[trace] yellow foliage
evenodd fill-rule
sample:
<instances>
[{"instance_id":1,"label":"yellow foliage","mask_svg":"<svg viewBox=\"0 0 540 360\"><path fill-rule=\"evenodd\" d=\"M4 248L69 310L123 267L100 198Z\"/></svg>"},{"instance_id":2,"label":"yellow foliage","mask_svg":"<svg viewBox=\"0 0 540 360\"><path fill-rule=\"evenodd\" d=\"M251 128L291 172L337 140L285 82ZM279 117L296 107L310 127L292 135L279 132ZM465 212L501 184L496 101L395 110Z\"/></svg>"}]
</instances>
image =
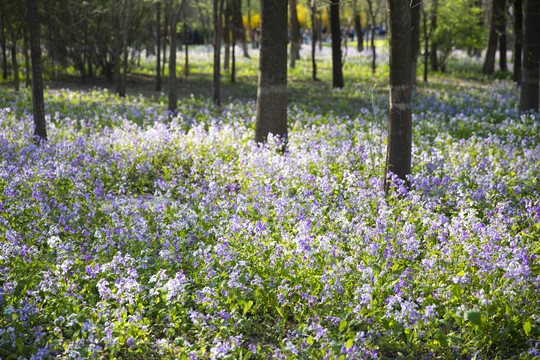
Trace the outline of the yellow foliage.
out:
<instances>
[{"instance_id":1,"label":"yellow foliage","mask_svg":"<svg viewBox=\"0 0 540 360\"><path fill-rule=\"evenodd\" d=\"M260 15L258 14L251 14L251 27L252 29L256 29L259 27L260 23ZM242 18L244 28L247 30L248 28L248 19L247 15L244 15Z\"/></svg>"}]
</instances>

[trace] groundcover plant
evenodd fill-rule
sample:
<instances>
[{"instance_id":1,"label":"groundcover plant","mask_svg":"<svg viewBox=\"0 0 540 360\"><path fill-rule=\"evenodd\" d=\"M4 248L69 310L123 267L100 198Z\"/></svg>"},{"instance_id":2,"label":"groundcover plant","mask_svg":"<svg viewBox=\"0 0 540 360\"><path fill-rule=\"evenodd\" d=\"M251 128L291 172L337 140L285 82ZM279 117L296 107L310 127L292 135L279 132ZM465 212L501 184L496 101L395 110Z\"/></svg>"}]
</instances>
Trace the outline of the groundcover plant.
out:
<instances>
[{"instance_id":1,"label":"groundcover plant","mask_svg":"<svg viewBox=\"0 0 540 360\"><path fill-rule=\"evenodd\" d=\"M179 114L171 119L162 107L141 97L119 99L104 90L45 92L50 140L38 148L33 144L29 92L0 89L0 357L25 359L69 358L288 359L534 359L540 355L540 121L533 115L517 115L514 86L498 82L482 88L454 87L415 94L413 172L408 190L397 182L387 199L381 190L386 134L384 119L386 100L384 92L375 93L372 105L348 110L357 116L308 110L293 103L289 107L290 136L286 153L280 155L280 139L271 139L266 147L253 143L254 102L233 100L219 110L197 96L181 100Z\"/></svg>"}]
</instances>

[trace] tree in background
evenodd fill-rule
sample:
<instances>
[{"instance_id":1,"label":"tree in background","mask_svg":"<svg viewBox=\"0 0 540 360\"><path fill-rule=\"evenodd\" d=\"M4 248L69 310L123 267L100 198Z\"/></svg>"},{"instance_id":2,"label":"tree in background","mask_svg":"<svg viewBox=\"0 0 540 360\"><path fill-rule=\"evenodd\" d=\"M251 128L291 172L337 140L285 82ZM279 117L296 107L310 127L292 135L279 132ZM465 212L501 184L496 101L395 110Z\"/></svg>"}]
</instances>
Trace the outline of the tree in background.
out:
<instances>
[{"instance_id":1,"label":"tree in background","mask_svg":"<svg viewBox=\"0 0 540 360\"><path fill-rule=\"evenodd\" d=\"M371 22L370 27L367 31L371 30L371 40L370 45L372 52L372 73L375 73L376 69L376 52L375 41L376 23L376 19L378 10L378 6L374 0L367 0L368 8L368 12L369 18Z\"/></svg>"},{"instance_id":2,"label":"tree in background","mask_svg":"<svg viewBox=\"0 0 540 360\"><path fill-rule=\"evenodd\" d=\"M486 75L492 75L495 70L495 58L497 47L498 40L500 36L499 32L502 27L504 27L505 19L505 0L492 0L490 26L488 42L488 46L482 70L482 73Z\"/></svg>"},{"instance_id":3,"label":"tree in background","mask_svg":"<svg viewBox=\"0 0 540 360\"><path fill-rule=\"evenodd\" d=\"M422 7L423 29L424 51L424 77L423 75L424 82L428 82L428 64L430 56L430 40L436 29L436 19L438 7L438 0L433 0L428 10L425 2ZM436 52L435 57L436 59Z\"/></svg>"},{"instance_id":4,"label":"tree in background","mask_svg":"<svg viewBox=\"0 0 540 360\"><path fill-rule=\"evenodd\" d=\"M513 11L514 19L513 17L514 33L514 44L513 55L514 59L513 72L513 81L518 84L521 84L522 53L523 27L523 15L522 0L513 0Z\"/></svg>"},{"instance_id":5,"label":"tree in background","mask_svg":"<svg viewBox=\"0 0 540 360\"><path fill-rule=\"evenodd\" d=\"M417 67L418 56L420 48L420 17L422 0L411 0L411 49L412 83L413 87L416 85Z\"/></svg>"},{"instance_id":6,"label":"tree in background","mask_svg":"<svg viewBox=\"0 0 540 360\"><path fill-rule=\"evenodd\" d=\"M5 18L4 1L0 0L0 45L2 48L2 76L3 80L6 80L8 76L7 55L5 32L6 21Z\"/></svg>"},{"instance_id":7,"label":"tree in background","mask_svg":"<svg viewBox=\"0 0 540 360\"><path fill-rule=\"evenodd\" d=\"M156 49L157 47L156 54L156 91L161 91L162 86L161 83L161 33L162 35L161 26L161 2L157 0L156 4Z\"/></svg>"},{"instance_id":8,"label":"tree in background","mask_svg":"<svg viewBox=\"0 0 540 360\"><path fill-rule=\"evenodd\" d=\"M315 0L311 0L310 3L311 29L311 49L312 71L312 80L317 82L317 72L316 55L315 57L316 51L316 44L317 40L320 35L320 26L321 28L320 22L318 18L318 11L315 2Z\"/></svg>"},{"instance_id":9,"label":"tree in background","mask_svg":"<svg viewBox=\"0 0 540 360\"><path fill-rule=\"evenodd\" d=\"M538 112L539 106L540 56L540 0L525 0L524 7L523 61L520 100L519 108L521 112L532 111Z\"/></svg>"},{"instance_id":10,"label":"tree in background","mask_svg":"<svg viewBox=\"0 0 540 360\"><path fill-rule=\"evenodd\" d=\"M186 0L180 0L178 3L177 0L167 0L167 8L169 15L169 34L170 32L169 41L169 67L168 90L168 110L174 114L177 110L176 78L176 72L177 28L178 17Z\"/></svg>"},{"instance_id":11,"label":"tree in background","mask_svg":"<svg viewBox=\"0 0 540 360\"><path fill-rule=\"evenodd\" d=\"M354 30L357 36L357 51L362 53L363 49L363 41L362 26L361 21L360 12L358 4L358 0L354 0L353 5L353 12Z\"/></svg>"},{"instance_id":12,"label":"tree in background","mask_svg":"<svg viewBox=\"0 0 540 360\"><path fill-rule=\"evenodd\" d=\"M259 75L257 95L255 130L255 142L266 142L269 134L278 135L286 142L287 136L287 28L287 0L261 0L261 35L260 44Z\"/></svg>"},{"instance_id":13,"label":"tree in background","mask_svg":"<svg viewBox=\"0 0 540 360\"><path fill-rule=\"evenodd\" d=\"M47 135L44 111L44 101L42 79L42 65L40 39L37 0L26 0L27 10L27 14L30 36L31 57L32 65L32 90L33 116L35 127L34 134L35 142L38 144L47 139Z\"/></svg>"},{"instance_id":14,"label":"tree in background","mask_svg":"<svg viewBox=\"0 0 540 360\"><path fill-rule=\"evenodd\" d=\"M289 0L290 26L290 38L291 42L290 53L290 64L291 68L295 68L295 63L300 57L301 36L300 31L300 25L298 19L297 4L297 0Z\"/></svg>"},{"instance_id":15,"label":"tree in background","mask_svg":"<svg viewBox=\"0 0 540 360\"><path fill-rule=\"evenodd\" d=\"M220 59L221 49L222 25L221 19L223 14L224 0L213 0L213 12L214 34L214 52L213 75L213 100L214 104L219 106L221 103L220 89L221 71Z\"/></svg>"},{"instance_id":16,"label":"tree in background","mask_svg":"<svg viewBox=\"0 0 540 360\"><path fill-rule=\"evenodd\" d=\"M332 66L333 84L333 88L343 88L344 84L342 68L343 64L341 48L341 38L340 15L339 11L340 1L338 0L331 0L330 9L330 14L332 50Z\"/></svg>"},{"instance_id":17,"label":"tree in background","mask_svg":"<svg viewBox=\"0 0 540 360\"><path fill-rule=\"evenodd\" d=\"M387 148L384 183L384 189L387 194L391 185L389 177L390 173L394 174L400 179L406 182L411 170L412 124L412 113L411 38L410 0L387 0L387 15L389 26L389 75L390 95Z\"/></svg>"}]
</instances>

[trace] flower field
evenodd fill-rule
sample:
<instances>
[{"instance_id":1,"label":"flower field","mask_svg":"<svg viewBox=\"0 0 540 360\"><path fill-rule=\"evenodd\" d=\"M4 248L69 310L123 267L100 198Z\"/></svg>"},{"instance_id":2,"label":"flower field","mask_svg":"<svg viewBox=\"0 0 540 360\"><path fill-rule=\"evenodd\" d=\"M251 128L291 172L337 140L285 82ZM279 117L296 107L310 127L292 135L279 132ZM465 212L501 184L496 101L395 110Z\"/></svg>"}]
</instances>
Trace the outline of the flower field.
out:
<instances>
[{"instance_id":1,"label":"flower field","mask_svg":"<svg viewBox=\"0 0 540 360\"><path fill-rule=\"evenodd\" d=\"M363 93L368 100L348 108L343 103L330 112L292 101L289 105L289 140L286 154L279 155L280 139L271 139L265 148L253 143L255 104L252 100L231 100L220 110L199 95L179 100L179 115L169 119L163 105L139 96L120 99L105 90L48 90L45 95L49 142L38 148L32 144L31 93L0 88L0 358L5 359L91 358L266 359L532 359L540 357L540 120L533 115L518 116L515 86L501 81L481 87L450 85L444 89L423 88L414 97L413 173L410 190L397 183L387 199L381 189L386 145L386 92ZM330 94L335 97L354 93L353 87Z\"/></svg>"}]
</instances>

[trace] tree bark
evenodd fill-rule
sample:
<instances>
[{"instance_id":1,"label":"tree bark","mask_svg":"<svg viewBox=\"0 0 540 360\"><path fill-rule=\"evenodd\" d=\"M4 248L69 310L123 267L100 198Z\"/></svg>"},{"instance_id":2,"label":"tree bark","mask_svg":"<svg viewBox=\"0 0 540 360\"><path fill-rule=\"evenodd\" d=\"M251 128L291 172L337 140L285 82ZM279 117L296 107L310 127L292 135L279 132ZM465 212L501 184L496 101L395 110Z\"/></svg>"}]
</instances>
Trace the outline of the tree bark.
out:
<instances>
[{"instance_id":1,"label":"tree bark","mask_svg":"<svg viewBox=\"0 0 540 360\"><path fill-rule=\"evenodd\" d=\"M339 6L340 0L331 0L330 9L331 14L330 18L331 22L332 50L332 60L333 88L344 88L344 83L342 69L341 37Z\"/></svg>"},{"instance_id":2,"label":"tree bark","mask_svg":"<svg viewBox=\"0 0 540 360\"><path fill-rule=\"evenodd\" d=\"M386 5L389 24L389 75L390 95L387 150L384 183L384 189L387 194L391 185L388 173L393 173L400 179L407 182L407 176L411 171L412 121L411 52L411 24L409 0L387 0Z\"/></svg>"},{"instance_id":3,"label":"tree bark","mask_svg":"<svg viewBox=\"0 0 540 360\"><path fill-rule=\"evenodd\" d=\"M170 40L169 51L169 65L168 88L168 111L175 114L177 110L176 78L176 62L177 40L177 30L176 32L178 15L185 0L181 1L180 5L174 5L172 0L168 0L169 26L169 36Z\"/></svg>"},{"instance_id":4,"label":"tree bark","mask_svg":"<svg viewBox=\"0 0 540 360\"><path fill-rule=\"evenodd\" d=\"M492 0L492 12L490 24L490 29L488 41L488 46L482 70L482 73L486 75L492 75L495 70L495 58L499 36L499 30L501 26L501 23L504 23L505 16L504 12L505 0Z\"/></svg>"},{"instance_id":5,"label":"tree bark","mask_svg":"<svg viewBox=\"0 0 540 360\"><path fill-rule=\"evenodd\" d=\"M373 0L368 0L368 7L369 15L371 19L371 39L372 61L372 73L375 74L376 70L376 49L374 39L375 41L375 31L376 17L375 10L373 4Z\"/></svg>"},{"instance_id":6,"label":"tree bark","mask_svg":"<svg viewBox=\"0 0 540 360\"><path fill-rule=\"evenodd\" d=\"M224 57L223 70L228 70L230 66L230 56L231 34L231 27L232 5L232 0L226 0L226 4L224 12L224 27L223 31L224 49Z\"/></svg>"},{"instance_id":7,"label":"tree bark","mask_svg":"<svg viewBox=\"0 0 540 360\"><path fill-rule=\"evenodd\" d=\"M25 62L25 87L29 88L30 87L31 87L30 67L29 42L29 33L28 24L24 24L23 27L23 50Z\"/></svg>"},{"instance_id":8,"label":"tree bark","mask_svg":"<svg viewBox=\"0 0 540 360\"><path fill-rule=\"evenodd\" d=\"M514 32L515 36L514 45L513 58L514 56L513 75L513 81L518 84L522 83L521 82L522 56L523 27L523 15L522 0L513 0L514 7L513 11L514 15Z\"/></svg>"},{"instance_id":9,"label":"tree bark","mask_svg":"<svg viewBox=\"0 0 540 360\"><path fill-rule=\"evenodd\" d=\"M223 12L224 0L213 0L213 11L214 33L214 45L213 78L213 100L214 104L219 106L221 104L220 89L221 68L220 61L221 43L222 33L221 31L222 27L221 16Z\"/></svg>"},{"instance_id":10,"label":"tree bark","mask_svg":"<svg viewBox=\"0 0 540 360\"><path fill-rule=\"evenodd\" d=\"M156 13L157 19L156 23L157 27L156 29L157 33L157 37L156 42L157 46L156 65L156 91L161 91L162 87L161 72L161 3L157 1L156 6Z\"/></svg>"},{"instance_id":11,"label":"tree bark","mask_svg":"<svg viewBox=\"0 0 540 360\"><path fill-rule=\"evenodd\" d=\"M296 60L298 60L300 56L300 27L298 19L297 8L297 0L289 0L289 5L291 33L290 61L290 67L294 69Z\"/></svg>"},{"instance_id":12,"label":"tree bark","mask_svg":"<svg viewBox=\"0 0 540 360\"><path fill-rule=\"evenodd\" d=\"M524 23L523 46L524 44L522 75L520 99L520 105L519 107L521 112L532 111L538 113L539 107L539 75L540 70L539 66L540 62L540 1L536 0L525 0L524 7Z\"/></svg>"},{"instance_id":13,"label":"tree bark","mask_svg":"<svg viewBox=\"0 0 540 360\"><path fill-rule=\"evenodd\" d=\"M363 43L362 25L361 22L360 13L357 4L357 0L354 0L353 6L354 12L353 19L354 17L354 29L357 36L357 50L358 52L362 52L364 48Z\"/></svg>"},{"instance_id":14,"label":"tree bark","mask_svg":"<svg viewBox=\"0 0 540 360\"><path fill-rule=\"evenodd\" d=\"M424 65L423 80L426 84L428 81L428 67L429 45L429 38L427 26L427 15L424 9L423 11L422 9L423 28L424 44L424 57L423 55Z\"/></svg>"},{"instance_id":15,"label":"tree bark","mask_svg":"<svg viewBox=\"0 0 540 360\"><path fill-rule=\"evenodd\" d=\"M255 141L259 143L266 142L269 134L278 135L285 143L287 138L287 16L287 0L261 0L261 33L260 46L259 75L257 97L255 129Z\"/></svg>"},{"instance_id":16,"label":"tree bark","mask_svg":"<svg viewBox=\"0 0 540 360\"><path fill-rule=\"evenodd\" d=\"M0 1L0 23L1 21L0 28L0 45L2 48L2 76L3 80L6 80L8 76L7 57L7 44L5 34L5 17L3 7L3 3L4 2Z\"/></svg>"},{"instance_id":17,"label":"tree bark","mask_svg":"<svg viewBox=\"0 0 540 360\"><path fill-rule=\"evenodd\" d=\"M14 77L14 87L16 91L19 91L20 83L19 72L19 68L17 58L17 44L16 46L17 41L17 37L15 36L12 41L11 54L12 62Z\"/></svg>"},{"instance_id":18,"label":"tree bark","mask_svg":"<svg viewBox=\"0 0 540 360\"><path fill-rule=\"evenodd\" d=\"M113 26L115 30L114 33L114 75L115 89L115 93L122 96L126 95L122 93L121 78L121 60L122 42L122 38L120 16L120 12L118 8L118 4L113 3ZM123 0L120 5L123 6Z\"/></svg>"},{"instance_id":19,"label":"tree bark","mask_svg":"<svg viewBox=\"0 0 540 360\"><path fill-rule=\"evenodd\" d=\"M37 0L27 0L27 13L29 26L32 68L32 89L33 115L35 127L34 134L34 140L36 144L40 144L43 141L47 140L47 135L44 110L44 101L42 79L42 65L38 15Z\"/></svg>"},{"instance_id":20,"label":"tree bark","mask_svg":"<svg viewBox=\"0 0 540 360\"><path fill-rule=\"evenodd\" d=\"M420 13L422 2L422 0L411 0L411 53L412 57L411 62L412 72L411 70L412 78L412 83L413 87L416 86L418 56L420 48Z\"/></svg>"},{"instance_id":21,"label":"tree bark","mask_svg":"<svg viewBox=\"0 0 540 360\"><path fill-rule=\"evenodd\" d=\"M506 54L507 50L506 22L506 0L502 0L502 13L499 20L497 25L497 29L499 44L499 66L500 70L504 72L508 71L507 62L507 58Z\"/></svg>"},{"instance_id":22,"label":"tree bark","mask_svg":"<svg viewBox=\"0 0 540 360\"><path fill-rule=\"evenodd\" d=\"M189 44L188 29L186 21L184 21L184 31L185 53L184 74L185 78L189 76Z\"/></svg>"},{"instance_id":23,"label":"tree bark","mask_svg":"<svg viewBox=\"0 0 540 360\"><path fill-rule=\"evenodd\" d=\"M319 33L318 29L319 29L320 25L318 22L316 14L317 12L315 2L315 0L311 0L310 6L311 14L312 29L311 47L312 72L312 77L313 81L317 81L317 67L315 53L316 55L316 45L317 37Z\"/></svg>"}]
</instances>

